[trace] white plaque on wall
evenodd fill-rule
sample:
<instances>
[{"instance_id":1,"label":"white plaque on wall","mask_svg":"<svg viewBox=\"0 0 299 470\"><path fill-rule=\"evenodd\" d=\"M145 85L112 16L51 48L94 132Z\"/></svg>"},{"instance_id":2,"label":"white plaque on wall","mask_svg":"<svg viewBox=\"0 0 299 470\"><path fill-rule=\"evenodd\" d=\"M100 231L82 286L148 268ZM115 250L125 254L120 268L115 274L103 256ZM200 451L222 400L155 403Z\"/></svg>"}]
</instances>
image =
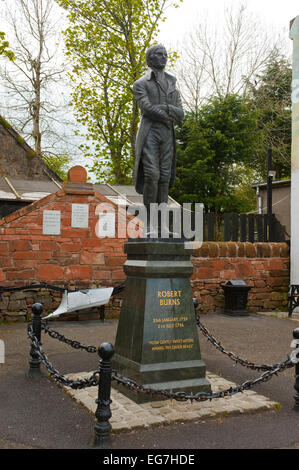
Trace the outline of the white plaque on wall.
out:
<instances>
[{"instance_id":1,"label":"white plaque on wall","mask_svg":"<svg viewBox=\"0 0 299 470\"><path fill-rule=\"evenodd\" d=\"M96 236L99 237L107 237L114 238L115 236L115 213L109 212L98 213L99 218L98 222L96 226Z\"/></svg>"},{"instance_id":2,"label":"white plaque on wall","mask_svg":"<svg viewBox=\"0 0 299 470\"><path fill-rule=\"evenodd\" d=\"M61 211L53 210L44 210L43 213L43 234L46 235L60 235L61 231Z\"/></svg>"},{"instance_id":3,"label":"white plaque on wall","mask_svg":"<svg viewBox=\"0 0 299 470\"><path fill-rule=\"evenodd\" d=\"M71 226L74 228L88 228L89 223L89 205L87 204L72 204L72 213Z\"/></svg>"}]
</instances>

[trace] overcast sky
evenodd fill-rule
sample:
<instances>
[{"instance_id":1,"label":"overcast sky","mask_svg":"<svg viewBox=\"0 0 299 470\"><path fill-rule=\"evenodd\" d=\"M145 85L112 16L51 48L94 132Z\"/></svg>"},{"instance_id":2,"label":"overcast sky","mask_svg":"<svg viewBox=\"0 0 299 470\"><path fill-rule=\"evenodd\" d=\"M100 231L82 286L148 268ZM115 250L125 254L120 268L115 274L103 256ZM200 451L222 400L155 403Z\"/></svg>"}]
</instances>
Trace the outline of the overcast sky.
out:
<instances>
[{"instance_id":1,"label":"overcast sky","mask_svg":"<svg viewBox=\"0 0 299 470\"><path fill-rule=\"evenodd\" d=\"M278 33L284 40L291 53L292 41L288 39L289 25L290 20L299 14L299 0L184 0L178 9L170 8L166 13L167 19L164 23L160 25L160 31L159 41L165 44L166 47L172 46L172 49L177 50L177 45L182 44L187 33L207 18L209 19L209 24L213 24L213 26L220 29L224 16L225 8L233 7L237 9L241 5L247 5L247 12L257 17L260 22L265 25L265 29L276 36ZM76 164L85 164L86 160L76 157ZM14 4L16 0L8 0L10 5ZM6 30L4 24L1 29Z\"/></svg>"},{"instance_id":2,"label":"overcast sky","mask_svg":"<svg viewBox=\"0 0 299 470\"><path fill-rule=\"evenodd\" d=\"M265 23L265 27L269 31L280 32L288 38L289 21L299 14L299 0L248 0L244 1L240 0L184 0L178 9L171 8L167 13L167 20L161 27L161 32L160 36L161 42L168 44L175 44L176 39L182 39L185 33L204 17L208 15L213 22L220 21L223 17L224 8L232 6L236 7L241 4L247 4L247 10L256 15Z\"/></svg>"}]
</instances>

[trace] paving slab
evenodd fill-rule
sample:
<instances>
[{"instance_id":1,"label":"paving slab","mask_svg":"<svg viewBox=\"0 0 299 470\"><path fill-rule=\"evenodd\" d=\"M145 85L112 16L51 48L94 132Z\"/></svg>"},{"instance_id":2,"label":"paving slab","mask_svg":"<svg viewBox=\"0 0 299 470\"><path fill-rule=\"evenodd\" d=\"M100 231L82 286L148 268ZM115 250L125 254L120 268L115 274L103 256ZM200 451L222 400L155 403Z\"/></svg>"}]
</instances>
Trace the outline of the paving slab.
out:
<instances>
[{"instance_id":1,"label":"paving slab","mask_svg":"<svg viewBox=\"0 0 299 470\"><path fill-rule=\"evenodd\" d=\"M200 402L192 401L181 402L169 399L170 400L155 401L141 404L137 404L117 390L112 387L111 392L111 398L112 402L111 407L112 417L109 422L112 426L112 433L150 427L154 425L167 424L183 422L201 421L210 418L226 417L232 415L279 409L280 404L264 396L252 391L246 391L230 396ZM64 390L78 403L84 406L88 411L94 415L97 407L96 402L98 394L98 386L90 387L84 390L74 390L69 387L63 386ZM205 375L211 384L212 392L234 388L236 384L208 371ZM89 378L92 374L92 372L71 373L66 376L71 380Z\"/></svg>"},{"instance_id":2,"label":"paving slab","mask_svg":"<svg viewBox=\"0 0 299 470\"><path fill-rule=\"evenodd\" d=\"M147 410L148 422L139 427L131 421L132 427L127 433L117 429L118 423L122 426L126 420L118 420L120 409L133 406L124 395L112 403L113 448L118 449L156 448L161 449L256 449L299 448L298 437L299 415L294 406L294 369L290 367L267 382L262 382L252 389L234 396L208 402L181 403L173 400L167 408L165 401L152 403L150 411L145 407L134 408L135 420ZM5 363L0 365L0 448L9 449L93 449L94 425L95 419L94 412L74 399L52 380L42 365L42 378L33 381L27 377L30 346L26 332L26 323L0 324L0 337L5 343ZM273 317L274 311L270 315L252 314L248 317L236 318L222 314L201 315L202 322L222 345L227 350L258 364L272 364L285 360L292 350L290 346L296 322ZM198 331L202 356L208 371L215 377L209 380L225 388L256 378L261 372L251 370L236 363L218 350ZM53 365L64 375L72 373L81 377L84 371L93 371L98 369L99 358L97 354L90 354L72 348L42 333L43 350ZM85 344L99 345L107 341L114 344L118 320L101 321L59 321L49 322L49 326L67 337ZM217 409L221 400L225 403L225 411ZM184 413L185 406L190 406L190 411ZM88 399L88 393L81 396ZM271 401L280 404L272 406ZM92 399L95 407L95 395Z\"/></svg>"}]
</instances>

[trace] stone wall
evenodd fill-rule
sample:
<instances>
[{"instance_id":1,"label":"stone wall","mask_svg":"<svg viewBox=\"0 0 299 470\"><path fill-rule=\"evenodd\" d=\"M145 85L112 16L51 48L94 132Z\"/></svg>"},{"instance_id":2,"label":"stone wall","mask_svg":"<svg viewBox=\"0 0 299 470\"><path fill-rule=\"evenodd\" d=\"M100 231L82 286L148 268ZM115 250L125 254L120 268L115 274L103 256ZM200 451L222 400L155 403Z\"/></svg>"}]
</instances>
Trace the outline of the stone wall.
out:
<instances>
[{"instance_id":1,"label":"stone wall","mask_svg":"<svg viewBox=\"0 0 299 470\"><path fill-rule=\"evenodd\" d=\"M289 246L285 243L268 243L204 242L201 248L195 250L193 257L194 273L191 279L194 294L199 301L200 311L206 313L223 311L224 303L224 298L222 286L229 280L244 280L251 288L248 295L248 312L281 310L279 311L287 311L290 260L289 255Z\"/></svg>"},{"instance_id":2,"label":"stone wall","mask_svg":"<svg viewBox=\"0 0 299 470\"><path fill-rule=\"evenodd\" d=\"M69 183L64 185L63 189L9 215L0 220L0 287L6 287L11 286L18 287L35 283L45 283L72 290L89 288L117 286L126 278L122 268L126 258L123 249L124 239L98 238L96 234L96 225L99 221L98 208L101 203L107 204L107 199L93 190L93 186L74 183ZM52 312L60 303L62 293L46 289L38 290L9 292L3 293L0 303L0 321L28 319L31 313L32 304L36 301L43 303L45 312ZM61 235L43 235L43 214L43 210L50 210L61 211ZM71 214L72 204L82 204L89 206L88 228L72 228L71 223ZM119 301L114 298L111 307L119 305Z\"/></svg>"},{"instance_id":3,"label":"stone wall","mask_svg":"<svg viewBox=\"0 0 299 470\"><path fill-rule=\"evenodd\" d=\"M99 238L96 234L96 227L99 220L98 208L100 203L113 204L95 191L92 184L86 182L86 175L81 167L73 167L71 180L63 185L63 189L12 213L0 220L0 287L18 287L42 282L69 289L78 289L117 286L126 279L122 267L126 259L124 244L128 238ZM287 295L289 280L289 249L286 243L218 243L204 242L200 248L194 249L192 260L194 267L194 272L191 279L194 295L198 298L201 312L223 312L224 304L222 284L231 279L243 279L251 288L248 298L248 308L250 312L287 309ZM32 304L37 301L43 303L45 312L50 313L59 306L62 293L51 290L42 289L3 293L0 303L0 321L26 320L30 317ZM61 230L59 235L43 235L43 210L55 210L61 213ZM71 222L72 204L88 204L89 209L88 228L73 228ZM121 296L112 299L106 310L107 315L118 316L121 302ZM117 220L117 206L114 206Z\"/></svg>"},{"instance_id":4,"label":"stone wall","mask_svg":"<svg viewBox=\"0 0 299 470\"><path fill-rule=\"evenodd\" d=\"M194 270L191 280L194 295L199 301L199 313L223 312L224 306L223 286L228 280L243 279L251 288L248 295L248 312L271 311L287 311L289 276L289 249L286 243L214 243L204 242L201 248L195 250L192 259ZM29 281L45 282L72 289L77 288L93 288L103 286L118 286L125 278L122 267L126 259L123 249L124 240L98 239L92 243L92 238L82 239L70 234L62 241L26 240L17 241L12 239L0 242L0 263L5 263L7 267L0 270L1 286L10 285L28 285ZM46 312L52 312L61 302L61 293L46 289L8 293L4 293L0 302L0 321L26 320L30 318L33 302L41 302ZM122 295L117 296L105 307L106 317L119 317ZM78 318L74 313L69 319ZM99 318L98 313L91 318Z\"/></svg>"}]
</instances>

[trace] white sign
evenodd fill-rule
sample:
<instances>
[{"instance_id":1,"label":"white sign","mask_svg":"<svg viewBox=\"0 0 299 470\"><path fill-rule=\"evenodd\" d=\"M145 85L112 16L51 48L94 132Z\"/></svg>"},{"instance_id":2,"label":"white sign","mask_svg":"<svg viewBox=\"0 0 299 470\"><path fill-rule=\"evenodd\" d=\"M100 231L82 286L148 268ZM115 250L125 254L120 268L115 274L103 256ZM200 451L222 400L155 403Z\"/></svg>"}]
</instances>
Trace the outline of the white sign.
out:
<instances>
[{"instance_id":1,"label":"white sign","mask_svg":"<svg viewBox=\"0 0 299 470\"><path fill-rule=\"evenodd\" d=\"M98 213L99 218L98 222L96 226L96 236L99 237L107 237L114 238L115 236L115 213L113 212L100 212L102 213Z\"/></svg>"},{"instance_id":2,"label":"white sign","mask_svg":"<svg viewBox=\"0 0 299 470\"><path fill-rule=\"evenodd\" d=\"M89 223L89 205L87 204L72 204L72 213L71 226L74 228L88 228Z\"/></svg>"},{"instance_id":3,"label":"white sign","mask_svg":"<svg viewBox=\"0 0 299 470\"><path fill-rule=\"evenodd\" d=\"M113 291L113 287L111 288L106 288L90 289L82 291L72 292L65 291L62 297L61 304L54 312L43 318L43 320L50 318L59 316L63 314L71 312L96 306L100 306L108 303Z\"/></svg>"},{"instance_id":4,"label":"white sign","mask_svg":"<svg viewBox=\"0 0 299 470\"><path fill-rule=\"evenodd\" d=\"M46 235L60 235L61 231L61 211L53 210L44 210L43 213L43 234Z\"/></svg>"},{"instance_id":5,"label":"white sign","mask_svg":"<svg viewBox=\"0 0 299 470\"><path fill-rule=\"evenodd\" d=\"M3 340L0 340L0 364L3 363L1 364L5 363L5 345Z\"/></svg>"}]
</instances>

